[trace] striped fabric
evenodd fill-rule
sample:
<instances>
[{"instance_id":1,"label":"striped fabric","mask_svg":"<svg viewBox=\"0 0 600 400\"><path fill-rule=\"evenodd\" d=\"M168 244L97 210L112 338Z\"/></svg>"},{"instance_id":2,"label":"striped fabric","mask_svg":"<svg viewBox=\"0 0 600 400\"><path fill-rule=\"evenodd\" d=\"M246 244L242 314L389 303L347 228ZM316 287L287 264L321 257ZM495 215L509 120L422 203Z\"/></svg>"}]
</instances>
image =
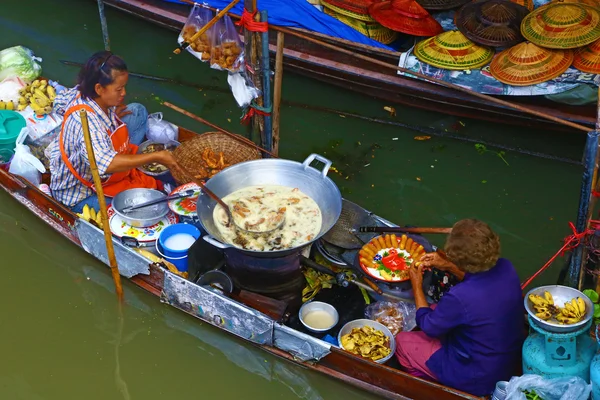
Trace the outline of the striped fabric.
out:
<instances>
[{"instance_id":1,"label":"striped fabric","mask_svg":"<svg viewBox=\"0 0 600 400\"><path fill-rule=\"evenodd\" d=\"M117 153L113 147L108 131L113 132L118 126L115 110L111 108L108 117L95 101L77 98L77 87L62 92L55 100L55 110L63 115L73 105L85 104L91 107L96 113L88 113L89 128L96 160L100 174L105 178L107 169ZM51 180L50 187L54 198L67 206L71 207L93 194L92 190L83 185L70 171L62 160L59 145L53 145L50 151L50 164ZM64 122L64 131L63 136L65 151L72 165L82 178L92 182L92 177L84 141L81 119L77 111Z\"/></svg>"}]
</instances>

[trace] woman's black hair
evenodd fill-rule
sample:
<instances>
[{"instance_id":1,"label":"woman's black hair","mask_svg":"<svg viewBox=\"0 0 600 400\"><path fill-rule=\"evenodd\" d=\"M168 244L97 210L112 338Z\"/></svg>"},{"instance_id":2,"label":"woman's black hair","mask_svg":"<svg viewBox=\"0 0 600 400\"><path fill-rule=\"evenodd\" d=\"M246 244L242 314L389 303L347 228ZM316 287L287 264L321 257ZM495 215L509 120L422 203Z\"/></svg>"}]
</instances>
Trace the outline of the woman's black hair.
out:
<instances>
[{"instance_id":1,"label":"woman's black hair","mask_svg":"<svg viewBox=\"0 0 600 400\"><path fill-rule=\"evenodd\" d=\"M112 71L118 71L120 72L127 71L127 67L124 61L118 56L108 51L100 51L91 56L86 63L81 69L78 76L78 80L79 90L83 98L88 99L94 99L98 97L95 88L98 83L102 86L106 86L114 82Z\"/></svg>"}]
</instances>

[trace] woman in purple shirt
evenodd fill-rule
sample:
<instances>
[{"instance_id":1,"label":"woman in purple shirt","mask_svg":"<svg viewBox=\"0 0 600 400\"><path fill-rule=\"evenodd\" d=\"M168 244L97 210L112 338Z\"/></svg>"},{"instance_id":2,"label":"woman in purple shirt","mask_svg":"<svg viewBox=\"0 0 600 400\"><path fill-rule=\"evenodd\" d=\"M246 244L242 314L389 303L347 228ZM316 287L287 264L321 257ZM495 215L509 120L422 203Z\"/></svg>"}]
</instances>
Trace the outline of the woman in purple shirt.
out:
<instances>
[{"instance_id":1,"label":"woman in purple shirt","mask_svg":"<svg viewBox=\"0 0 600 400\"><path fill-rule=\"evenodd\" d=\"M397 346L396 355L404 370L413 375L436 381L448 386L480 396L492 394L497 381L507 380L518 371L524 334L523 302L518 275L509 260L500 258L500 240L487 224L474 219L465 219L456 223L446 241L445 254L433 253L426 254L418 267L414 266L409 270L417 308L416 320L420 331L398 333L396 340ZM461 281L443 296L437 306L429 306L422 288L422 269L431 267L450 272Z\"/></svg>"}]
</instances>

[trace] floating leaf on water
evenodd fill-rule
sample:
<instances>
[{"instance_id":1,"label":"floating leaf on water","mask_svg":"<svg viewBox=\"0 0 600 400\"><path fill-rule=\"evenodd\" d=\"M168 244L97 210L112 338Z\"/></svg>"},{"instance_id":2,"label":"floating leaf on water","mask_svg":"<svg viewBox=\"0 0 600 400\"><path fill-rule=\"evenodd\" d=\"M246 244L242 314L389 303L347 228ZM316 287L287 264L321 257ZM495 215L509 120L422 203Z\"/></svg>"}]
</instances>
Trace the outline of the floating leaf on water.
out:
<instances>
[{"instance_id":1,"label":"floating leaf on water","mask_svg":"<svg viewBox=\"0 0 600 400\"><path fill-rule=\"evenodd\" d=\"M390 116L396 116L396 111L394 107L389 106L385 106L384 109L386 111L390 113Z\"/></svg>"}]
</instances>

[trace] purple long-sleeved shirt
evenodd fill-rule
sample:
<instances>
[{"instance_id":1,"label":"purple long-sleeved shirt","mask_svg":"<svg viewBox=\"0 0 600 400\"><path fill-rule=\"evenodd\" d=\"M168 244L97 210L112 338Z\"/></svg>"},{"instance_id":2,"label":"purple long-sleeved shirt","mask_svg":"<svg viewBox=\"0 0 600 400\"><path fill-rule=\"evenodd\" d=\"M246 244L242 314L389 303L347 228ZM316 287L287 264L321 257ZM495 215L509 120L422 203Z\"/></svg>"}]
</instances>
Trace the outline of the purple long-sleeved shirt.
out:
<instances>
[{"instance_id":1,"label":"purple long-sleeved shirt","mask_svg":"<svg viewBox=\"0 0 600 400\"><path fill-rule=\"evenodd\" d=\"M442 348L432 355L426 364L442 384L477 395L488 395L492 393L497 381L510 379L519 361L523 340L524 326L522 297L518 275L510 262L502 257L490 271L474 274L466 274L464 280L452 288L443 296L435 309L421 308L417 311L416 318L417 324L428 336L441 339Z\"/></svg>"}]
</instances>

